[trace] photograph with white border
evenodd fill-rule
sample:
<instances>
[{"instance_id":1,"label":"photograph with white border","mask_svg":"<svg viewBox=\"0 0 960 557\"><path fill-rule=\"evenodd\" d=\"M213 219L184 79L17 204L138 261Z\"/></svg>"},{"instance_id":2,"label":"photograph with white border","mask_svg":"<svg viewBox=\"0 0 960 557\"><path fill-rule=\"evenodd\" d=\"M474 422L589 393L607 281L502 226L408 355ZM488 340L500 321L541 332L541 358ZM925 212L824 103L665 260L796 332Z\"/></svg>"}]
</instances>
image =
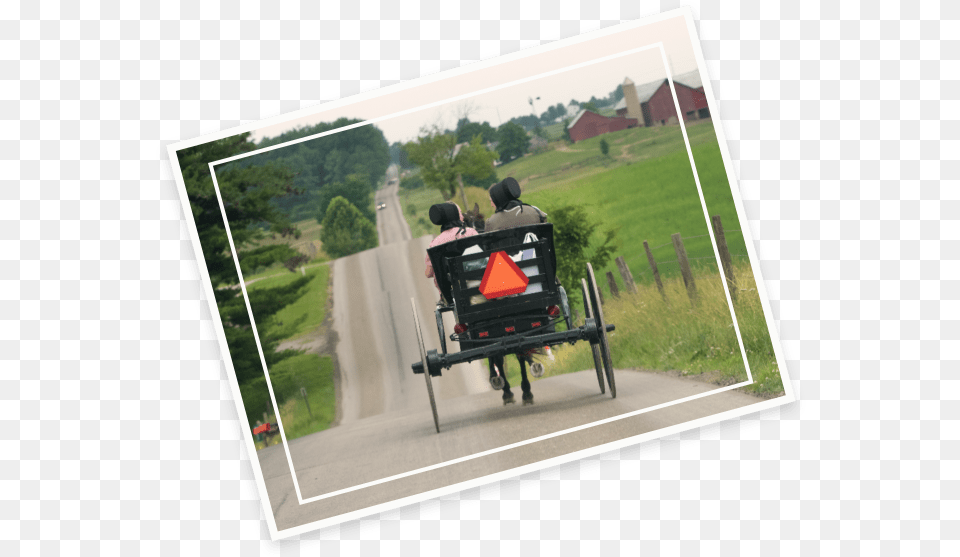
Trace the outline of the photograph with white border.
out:
<instances>
[{"instance_id":1,"label":"photograph with white border","mask_svg":"<svg viewBox=\"0 0 960 557\"><path fill-rule=\"evenodd\" d=\"M169 151L235 401L250 425L246 442L273 539L281 538L789 402L794 399L692 18L687 10L674 11L173 145Z\"/></svg>"}]
</instances>

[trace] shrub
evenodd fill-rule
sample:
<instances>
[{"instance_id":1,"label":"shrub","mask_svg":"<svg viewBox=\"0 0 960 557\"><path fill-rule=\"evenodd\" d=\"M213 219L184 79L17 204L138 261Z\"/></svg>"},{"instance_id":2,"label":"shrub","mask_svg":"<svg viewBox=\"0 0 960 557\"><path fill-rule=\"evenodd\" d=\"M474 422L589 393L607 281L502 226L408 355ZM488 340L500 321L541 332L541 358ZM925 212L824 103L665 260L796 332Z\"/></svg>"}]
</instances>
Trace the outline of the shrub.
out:
<instances>
[{"instance_id":1,"label":"shrub","mask_svg":"<svg viewBox=\"0 0 960 557\"><path fill-rule=\"evenodd\" d=\"M354 206L342 197L335 197L330 203L323 221L320 235L324 251L333 258L343 257L378 246L378 238L375 226Z\"/></svg>"}]
</instances>

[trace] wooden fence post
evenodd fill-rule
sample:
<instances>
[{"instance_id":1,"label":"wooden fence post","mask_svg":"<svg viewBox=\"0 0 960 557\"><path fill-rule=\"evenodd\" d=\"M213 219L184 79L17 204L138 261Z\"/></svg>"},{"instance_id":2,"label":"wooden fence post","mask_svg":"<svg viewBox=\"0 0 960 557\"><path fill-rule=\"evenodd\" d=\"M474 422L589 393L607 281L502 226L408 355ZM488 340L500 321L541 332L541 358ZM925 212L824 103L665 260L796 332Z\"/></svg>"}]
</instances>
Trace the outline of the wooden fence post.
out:
<instances>
[{"instance_id":1,"label":"wooden fence post","mask_svg":"<svg viewBox=\"0 0 960 557\"><path fill-rule=\"evenodd\" d=\"M306 405L311 420L313 419L312 412L309 403L306 389L303 387L300 388L300 393Z\"/></svg>"},{"instance_id":2,"label":"wooden fence post","mask_svg":"<svg viewBox=\"0 0 960 557\"><path fill-rule=\"evenodd\" d=\"M621 276L623 279L626 289L633 294L637 294L637 288L631 272L624 259L622 256L616 258L616 263Z\"/></svg>"},{"instance_id":3,"label":"wooden fence post","mask_svg":"<svg viewBox=\"0 0 960 557\"><path fill-rule=\"evenodd\" d=\"M649 265L650 265L657 287L664 301L667 302L667 298L663 286L656 263L647 241L643 242Z\"/></svg>"},{"instance_id":4,"label":"wooden fence post","mask_svg":"<svg viewBox=\"0 0 960 557\"><path fill-rule=\"evenodd\" d=\"M611 294L615 298L619 298L619 292L618 287L612 272L608 271L606 275Z\"/></svg>"},{"instance_id":5,"label":"wooden fence post","mask_svg":"<svg viewBox=\"0 0 960 557\"><path fill-rule=\"evenodd\" d=\"M725 238L725 236L721 221L720 215L712 215L712 223L720 257L723 267L732 301L736 302L738 290L733 268L731 256Z\"/></svg>"},{"instance_id":6,"label":"wooden fence post","mask_svg":"<svg viewBox=\"0 0 960 557\"><path fill-rule=\"evenodd\" d=\"M692 304L695 305L697 301L697 291L695 282L689 264L686 252L679 232L672 235L672 240L678 260L682 275Z\"/></svg>"}]
</instances>

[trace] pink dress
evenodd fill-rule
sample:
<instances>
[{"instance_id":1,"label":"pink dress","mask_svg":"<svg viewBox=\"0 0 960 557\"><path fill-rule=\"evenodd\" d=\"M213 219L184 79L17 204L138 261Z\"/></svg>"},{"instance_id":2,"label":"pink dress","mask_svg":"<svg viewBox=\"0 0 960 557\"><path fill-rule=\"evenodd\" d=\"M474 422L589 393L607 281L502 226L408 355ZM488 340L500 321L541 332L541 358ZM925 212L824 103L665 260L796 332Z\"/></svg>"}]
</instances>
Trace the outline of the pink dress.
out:
<instances>
[{"instance_id":1,"label":"pink dress","mask_svg":"<svg viewBox=\"0 0 960 557\"><path fill-rule=\"evenodd\" d=\"M431 242L429 247L433 247L459 239L478 235L477 231L473 228L467 227L464 233L457 235L460 231L459 228L452 228L442 232ZM426 255L425 260L426 269L425 272L426 277L434 279L434 283L438 290L440 290L435 277L435 273L429 255Z\"/></svg>"},{"instance_id":2,"label":"pink dress","mask_svg":"<svg viewBox=\"0 0 960 557\"><path fill-rule=\"evenodd\" d=\"M430 248L462 238L478 235L478 232L474 229L467 226L462 234L458 226L441 232L437 237L432 240L429 246ZM435 273L429 255L425 256L425 266L426 264L425 275L428 278L434 278L434 283L438 290L440 290L435 277ZM462 212L458 206L457 206L461 221L463 217Z\"/></svg>"}]
</instances>

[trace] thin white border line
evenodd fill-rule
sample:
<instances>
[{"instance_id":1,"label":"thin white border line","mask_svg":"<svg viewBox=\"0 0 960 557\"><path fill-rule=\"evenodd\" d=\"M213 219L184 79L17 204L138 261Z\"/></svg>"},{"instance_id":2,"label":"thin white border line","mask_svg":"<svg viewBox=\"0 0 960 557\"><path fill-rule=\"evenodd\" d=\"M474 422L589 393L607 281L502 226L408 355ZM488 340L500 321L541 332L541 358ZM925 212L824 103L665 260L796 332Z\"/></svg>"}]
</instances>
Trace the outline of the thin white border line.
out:
<instances>
[{"instance_id":1,"label":"thin white border line","mask_svg":"<svg viewBox=\"0 0 960 557\"><path fill-rule=\"evenodd\" d=\"M746 248L758 295L764 314L767 333L770 337L784 394L782 404L787 404L797 399L788 373L787 362L782 350L781 336L777 327L777 322L770 306L761 267L761 260L757 253L740 191L739 181L735 171L723 127L723 122L710 79L702 81L724 165L725 171L730 187ZM692 13L689 7L683 7L676 10L683 14L701 77L706 76L706 63Z\"/></svg>"},{"instance_id":2,"label":"thin white border line","mask_svg":"<svg viewBox=\"0 0 960 557\"><path fill-rule=\"evenodd\" d=\"M226 232L238 275L240 287L243 295L255 341L273 406L277 412L276 416L286 455L292 471L293 471L292 459L279 412L280 408L276 400L260 339L248 294L243 277L232 235L218 183L213 167L213 163L209 163L212 180L225 225ZM298 483L295 479L294 484L297 494L298 500L302 500Z\"/></svg>"},{"instance_id":3,"label":"thin white border line","mask_svg":"<svg viewBox=\"0 0 960 557\"><path fill-rule=\"evenodd\" d=\"M283 529L277 539L284 538L345 522L351 520L403 507L410 504L459 492L479 486L488 485L492 482L507 479L514 479L528 472L540 470L627 447L651 440L659 439L674 434L685 432L743 416L777 408L788 402L780 398L763 400L714 414L646 432L600 445L549 458L528 464L490 474L451 485L422 492L338 515Z\"/></svg>"},{"instance_id":4,"label":"thin white border line","mask_svg":"<svg viewBox=\"0 0 960 557\"><path fill-rule=\"evenodd\" d=\"M568 429L547 434L472 454L383 478L305 499L302 501L301 505L354 491L449 466L508 450L601 425L617 421L671 406L688 402L701 398L736 388L752 384L752 380L716 389L694 395L606 418L586 424L582 424Z\"/></svg>"},{"instance_id":5,"label":"thin white border line","mask_svg":"<svg viewBox=\"0 0 960 557\"><path fill-rule=\"evenodd\" d=\"M748 376L749 382L753 383L753 379L734 306L732 300L713 230L712 223L705 200L696 165L683 119L683 114L680 108L672 74L665 54L665 50L661 47L660 51L664 65L667 69L668 81L674 102L684 141L690 162L706 222L709 235L717 262L725 295L731 315L742 357Z\"/></svg>"},{"instance_id":6,"label":"thin white border line","mask_svg":"<svg viewBox=\"0 0 960 557\"><path fill-rule=\"evenodd\" d=\"M655 409L681 403L754 383L735 312L724 274L696 166L675 88L671 70L668 64L662 41L641 47L484 89L386 116L358 123L208 163L224 219L227 220L215 174L215 166L269 151L396 117L519 84L656 48L660 51L661 59L667 78L698 192L724 288L736 335L747 374L748 381L645 409L631 412L480 452L334 491L303 499L285 432L279 414L277 420L295 490L300 505L317 501L411 476L574 432L634 416ZM254 332L272 403L278 408L256 327L231 233L227 224L227 232L239 279Z\"/></svg>"},{"instance_id":7,"label":"thin white border line","mask_svg":"<svg viewBox=\"0 0 960 557\"><path fill-rule=\"evenodd\" d=\"M679 432L691 430L786 405L797 400L781 345L779 331L770 306L761 268L749 226L742 227L766 322L784 391L783 396L604 444L458 483L278 530L275 516L269 504L270 498L259 462L252 466L271 538L275 541L376 513L392 510L414 503L476 487L495 481L596 455ZM678 17L684 18L698 68L702 75L707 75L707 67L692 11L686 5L679 8L617 25L444 71L312 106L292 112L251 122L167 145L167 155L172 167L184 215L190 214L191 206L178 155L179 151L246 132L311 116L317 116L359 102L383 97L413 88L447 81L476 72L548 54L554 50L592 41L611 35L645 27ZM715 98L711 81L705 79L704 87L726 172L740 224L749 224L739 188L739 182L726 141L721 112ZM186 224L198 265L199 278L212 314L216 315L219 310L195 223L192 218L186 218ZM243 415L245 411L222 323L214 318L220 352L229 355L221 360L238 411ZM247 426L241 426L241 436L250 456L258 455Z\"/></svg>"},{"instance_id":8,"label":"thin white border line","mask_svg":"<svg viewBox=\"0 0 960 557\"><path fill-rule=\"evenodd\" d=\"M231 162L277 149L290 146L314 139L372 124L458 101L513 86L575 70L595 64L638 53L647 50L658 48L663 52L662 41L644 46L572 65L482 89L398 112L319 133L218 160L210 163L212 172L213 166Z\"/></svg>"},{"instance_id":9,"label":"thin white border line","mask_svg":"<svg viewBox=\"0 0 960 557\"><path fill-rule=\"evenodd\" d=\"M636 29L679 17L686 17L691 14L687 6L664 12L649 14L636 19L562 39L557 39L550 42L494 57L466 63L458 67L429 74L333 100L319 102L313 105L275 116L250 121L230 128L169 144L167 148L171 161L177 160L175 152L242 133L255 131L279 124L314 116L318 116L356 103L375 99L410 89L445 81L501 65L547 54L552 51L597 40L607 36ZM701 55L698 62L703 60Z\"/></svg>"}]
</instances>

